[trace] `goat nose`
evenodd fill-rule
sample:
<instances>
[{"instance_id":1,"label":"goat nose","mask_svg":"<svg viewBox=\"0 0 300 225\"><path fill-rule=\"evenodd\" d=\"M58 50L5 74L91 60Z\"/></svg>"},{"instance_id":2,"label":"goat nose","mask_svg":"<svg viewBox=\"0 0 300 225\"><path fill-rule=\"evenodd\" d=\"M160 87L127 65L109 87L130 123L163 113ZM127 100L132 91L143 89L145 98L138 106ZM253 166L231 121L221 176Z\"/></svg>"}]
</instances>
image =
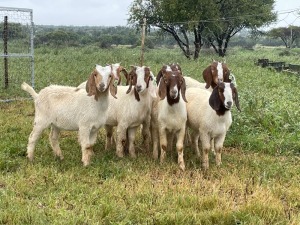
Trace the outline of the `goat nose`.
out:
<instances>
[{"instance_id":1,"label":"goat nose","mask_svg":"<svg viewBox=\"0 0 300 225\"><path fill-rule=\"evenodd\" d=\"M105 84L104 83L100 83L99 88L101 89L99 90L104 90L105 86Z\"/></svg>"},{"instance_id":2,"label":"goat nose","mask_svg":"<svg viewBox=\"0 0 300 225\"><path fill-rule=\"evenodd\" d=\"M136 88L139 92L142 88L142 86L140 85L136 85Z\"/></svg>"},{"instance_id":3,"label":"goat nose","mask_svg":"<svg viewBox=\"0 0 300 225\"><path fill-rule=\"evenodd\" d=\"M232 101L228 101L227 104L227 105L230 109L232 105Z\"/></svg>"}]
</instances>

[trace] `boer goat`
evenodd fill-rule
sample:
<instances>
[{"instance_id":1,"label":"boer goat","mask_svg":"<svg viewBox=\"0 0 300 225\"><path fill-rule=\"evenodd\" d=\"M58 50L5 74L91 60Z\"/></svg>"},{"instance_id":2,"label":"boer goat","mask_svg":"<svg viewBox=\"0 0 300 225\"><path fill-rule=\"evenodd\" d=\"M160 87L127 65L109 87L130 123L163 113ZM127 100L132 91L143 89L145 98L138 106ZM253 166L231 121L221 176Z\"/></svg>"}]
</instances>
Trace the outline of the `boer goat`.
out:
<instances>
[{"instance_id":1,"label":"boer goat","mask_svg":"<svg viewBox=\"0 0 300 225\"><path fill-rule=\"evenodd\" d=\"M154 101L152 110L151 119L151 125L153 148L153 156L156 160L158 157L158 143L160 143L160 162L162 163L165 158L167 147L172 144L172 138L174 134L177 140L176 143L176 147L178 155L178 162L180 169L185 170L185 165L183 157L183 144L185 132L187 118L186 103L187 101L185 97L186 86L185 81L180 70L172 71L171 66L163 66L162 71L161 69L162 75L159 82L158 95L160 96Z\"/></svg>"},{"instance_id":2,"label":"boer goat","mask_svg":"<svg viewBox=\"0 0 300 225\"><path fill-rule=\"evenodd\" d=\"M31 86L24 82L21 87L33 97L35 105L35 114L33 130L30 135L27 150L28 159L33 161L35 145L43 130L50 126L51 130L49 140L55 155L63 159L63 155L60 148L58 138L60 130L79 130L79 141L81 145L83 166L86 166L90 164L90 159L93 154L92 148L96 140L99 128L105 124L106 120L107 111L109 103L109 90L114 99L117 89L114 85L115 77L112 75L111 66L104 66L96 65L96 67L88 79L86 86L86 90L73 87L52 85L43 89L37 94Z\"/></svg>"},{"instance_id":3,"label":"boer goat","mask_svg":"<svg viewBox=\"0 0 300 225\"><path fill-rule=\"evenodd\" d=\"M130 157L136 157L134 142L137 128L142 124L145 138L146 138L150 138L149 125L150 127L150 116L153 98L156 97L156 87L153 83L154 77L149 67L142 67L134 66L129 73L129 86L118 86L118 99L111 99L108 108L108 117L105 123L106 135L106 149L110 148L112 143L113 127L117 125L116 152L117 156L122 157L124 156L124 149L128 143ZM145 141L149 143L148 139Z\"/></svg>"},{"instance_id":4,"label":"boer goat","mask_svg":"<svg viewBox=\"0 0 300 225\"><path fill-rule=\"evenodd\" d=\"M212 147L211 140L213 140L216 154L216 163L219 167L221 163L221 153L227 130L228 130L232 122L231 109L234 102L239 111L240 109L237 90L233 83L220 82L214 89L212 93L202 89L196 88L189 88L186 92L186 96L188 101L187 106L188 121L187 124L194 132L193 141L197 153L200 158L200 154L198 144L199 137L202 144L202 165L205 170L209 168L208 152Z\"/></svg>"}]
</instances>

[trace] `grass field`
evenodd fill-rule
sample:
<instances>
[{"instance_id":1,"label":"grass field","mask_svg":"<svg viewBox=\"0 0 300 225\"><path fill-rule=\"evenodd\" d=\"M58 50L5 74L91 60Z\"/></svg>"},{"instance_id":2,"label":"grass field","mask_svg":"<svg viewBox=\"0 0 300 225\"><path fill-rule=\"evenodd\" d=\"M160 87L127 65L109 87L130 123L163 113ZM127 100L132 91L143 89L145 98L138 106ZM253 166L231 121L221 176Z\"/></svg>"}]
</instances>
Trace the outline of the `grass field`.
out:
<instances>
[{"instance_id":1,"label":"grass field","mask_svg":"<svg viewBox=\"0 0 300 225\"><path fill-rule=\"evenodd\" d=\"M185 148L186 172L180 171L177 165L177 155L175 151L168 152L166 161L162 166L151 158L151 152L143 151L140 134L137 134L137 160L126 157L122 159L117 158L114 151L104 151L104 130L100 130L91 166L84 168L81 163L81 152L76 132L62 132L60 142L65 158L62 162L54 158L48 139L49 130L44 133L37 144L34 163L29 163L25 157L28 138L32 128L34 109L32 100L0 102L0 150L0 224L205 224L300 224L300 162L299 76L285 73L280 73L253 65L256 58L269 58L299 65L300 51L295 48L290 55L278 56L285 49L260 49L252 51L230 49L226 61L232 71L236 76L242 113L233 108L233 122L224 144L223 163L220 168L215 167L214 156L210 154L210 169L205 173L201 168L201 163L192 148ZM76 86L86 79L96 63L101 64L120 62L129 69L130 65L139 65L140 49L114 49L104 50L91 47L61 49L39 48L35 50L36 91L50 84L60 84ZM204 51L198 61L187 61L177 49L152 49L145 52L145 63L156 74L164 63L179 62L185 74L202 81L201 73L215 55ZM30 97L20 89L0 90L0 96L4 98L11 96Z\"/></svg>"}]
</instances>

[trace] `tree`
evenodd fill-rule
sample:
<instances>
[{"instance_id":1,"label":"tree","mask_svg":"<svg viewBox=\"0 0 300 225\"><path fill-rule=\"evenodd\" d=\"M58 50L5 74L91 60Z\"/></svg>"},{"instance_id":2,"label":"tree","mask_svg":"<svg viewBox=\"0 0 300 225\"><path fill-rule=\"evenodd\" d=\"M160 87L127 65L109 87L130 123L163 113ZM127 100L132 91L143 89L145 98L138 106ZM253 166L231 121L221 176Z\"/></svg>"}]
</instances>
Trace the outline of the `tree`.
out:
<instances>
[{"instance_id":1,"label":"tree","mask_svg":"<svg viewBox=\"0 0 300 225\"><path fill-rule=\"evenodd\" d=\"M267 33L268 36L275 39L278 38L280 38L284 43L286 47L287 48L291 48L295 42L296 40L300 38L300 27L296 26L290 26L288 27L284 27L274 28Z\"/></svg>"},{"instance_id":2,"label":"tree","mask_svg":"<svg viewBox=\"0 0 300 225\"><path fill-rule=\"evenodd\" d=\"M157 27L172 35L183 52L186 57L190 59L192 54L191 47L192 42L194 46L194 59L199 58L199 53L204 42L208 42L221 57L225 56L230 38L240 31L244 28L256 29L273 21L276 19L276 13L272 12L274 0L188 0L184 1L178 0L134 0L129 11L129 23L140 27L145 16L149 25ZM193 38L193 42L189 39Z\"/></svg>"}]
</instances>

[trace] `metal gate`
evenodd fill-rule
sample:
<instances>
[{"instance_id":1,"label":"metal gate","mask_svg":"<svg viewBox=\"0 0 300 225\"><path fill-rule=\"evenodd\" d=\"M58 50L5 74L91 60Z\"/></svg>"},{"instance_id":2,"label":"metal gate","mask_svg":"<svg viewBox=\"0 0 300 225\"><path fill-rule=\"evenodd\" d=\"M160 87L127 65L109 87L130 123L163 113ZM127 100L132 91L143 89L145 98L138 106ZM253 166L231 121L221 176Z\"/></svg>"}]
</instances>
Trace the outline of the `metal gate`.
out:
<instances>
[{"instance_id":1,"label":"metal gate","mask_svg":"<svg viewBox=\"0 0 300 225\"><path fill-rule=\"evenodd\" d=\"M0 37L1 35L0 44L0 59L2 58L4 62L0 62L0 69L1 73L0 80L0 100L6 100L18 96L17 92L13 89L20 89L21 82L25 81L30 82L33 87L34 85L34 34L33 11L32 9L3 7L0 7L0 30L1 28Z\"/></svg>"}]
</instances>

